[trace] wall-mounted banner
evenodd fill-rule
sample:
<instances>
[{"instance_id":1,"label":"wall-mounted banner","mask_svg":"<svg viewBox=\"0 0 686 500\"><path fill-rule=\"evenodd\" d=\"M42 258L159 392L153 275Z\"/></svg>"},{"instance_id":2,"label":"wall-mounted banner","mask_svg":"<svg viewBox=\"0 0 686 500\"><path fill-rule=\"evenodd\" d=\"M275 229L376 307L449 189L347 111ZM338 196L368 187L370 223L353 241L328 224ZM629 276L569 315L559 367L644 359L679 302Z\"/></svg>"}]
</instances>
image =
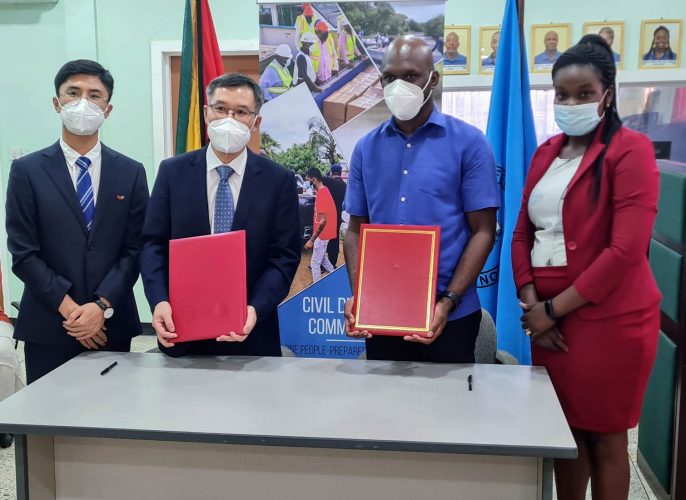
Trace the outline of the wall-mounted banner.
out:
<instances>
[{"instance_id":1,"label":"wall-mounted banner","mask_svg":"<svg viewBox=\"0 0 686 500\"><path fill-rule=\"evenodd\" d=\"M300 231L303 248L301 261L288 298L279 308L282 347L297 356L358 358L364 351L364 342L348 338L344 331L343 303L351 295L342 251L347 215L344 210L346 183L353 149L358 140L389 118L380 81L380 69L385 51L396 37L407 34L419 36L432 48L437 71L442 72L445 0L411 1L388 1L300 2L259 1L260 83L266 102L262 109L260 153L292 170L297 179L300 203ZM326 213L327 224L336 224L336 231L331 231L326 240L309 242L318 213ZM318 169L323 178L321 184L307 173L310 168ZM441 92L433 92L439 110Z\"/></svg>"}]
</instances>

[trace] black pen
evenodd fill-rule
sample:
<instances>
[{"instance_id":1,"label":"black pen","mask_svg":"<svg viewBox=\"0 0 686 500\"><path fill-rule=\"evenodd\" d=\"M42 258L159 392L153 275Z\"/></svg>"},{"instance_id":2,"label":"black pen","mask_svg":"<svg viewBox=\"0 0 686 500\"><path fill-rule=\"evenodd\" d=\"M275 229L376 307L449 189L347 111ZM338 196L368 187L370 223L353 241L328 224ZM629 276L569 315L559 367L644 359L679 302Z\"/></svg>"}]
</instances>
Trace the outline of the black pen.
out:
<instances>
[{"instance_id":1,"label":"black pen","mask_svg":"<svg viewBox=\"0 0 686 500\"><path fill-rule=\"evenodd\" d=\"M468 383L468 390L471 391L472 391L472 375L470 374L467 379Z\"/></svg>"},{"instance_id":2,"label":"black pen","mask_svg":"<svg viewBox=\"0 0 686 500\"><path fill-rule=\"evenodd\" d=\"M118 362L115 361L100 372L101 375L105 375L106 374L112 369L116 366L117 366Z\"/></svg>"}]
</instances>

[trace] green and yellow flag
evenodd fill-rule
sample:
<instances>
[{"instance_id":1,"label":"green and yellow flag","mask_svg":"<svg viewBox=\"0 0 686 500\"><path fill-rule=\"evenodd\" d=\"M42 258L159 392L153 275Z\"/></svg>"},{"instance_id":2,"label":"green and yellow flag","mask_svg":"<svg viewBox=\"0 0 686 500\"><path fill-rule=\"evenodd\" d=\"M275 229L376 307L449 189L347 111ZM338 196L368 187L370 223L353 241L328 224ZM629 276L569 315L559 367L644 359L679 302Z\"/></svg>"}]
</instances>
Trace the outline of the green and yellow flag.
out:
<instances>
[{"instance_id":1,"label":"green and yellow flag","mask_svg":"<svg viewBox=\"0 0 686 500\"><path fill-rule=\"evenodd\" d=\"M186 0L183 30L183 38L178 109L175 149L176 155L200 148L207 143L205 127L203 116L203 106L206 102L205 88L211 80L224 73L223 66L209 5L207 0Z\"/></svg>"}]
</instances>

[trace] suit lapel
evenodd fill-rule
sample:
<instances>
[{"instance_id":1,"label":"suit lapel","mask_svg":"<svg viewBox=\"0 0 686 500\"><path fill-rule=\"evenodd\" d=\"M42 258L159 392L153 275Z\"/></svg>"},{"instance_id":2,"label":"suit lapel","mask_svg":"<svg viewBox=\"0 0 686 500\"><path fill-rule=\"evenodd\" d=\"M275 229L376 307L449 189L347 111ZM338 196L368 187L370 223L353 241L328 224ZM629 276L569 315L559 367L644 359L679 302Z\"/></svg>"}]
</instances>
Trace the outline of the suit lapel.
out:
<instances>
[{"instance_id":1,"label":"suit lapel","mask_svg":"<svg viewBox=\"0 0 686 500\"><path fill-rule=\"evenodd\" d=\"M107 212L111 210L112 206L115 202L116 176L116 162L117 154L102 144L101 157L101 167L97 198L94 218L90 233L91 237L96 231L101 223Z\"/></svg>"},{"instance_id":2,"label":"suit lapel","mask_svg":"<svg viewBox=\"0 0 686 500\"><path fill-rule=\"evenodd\" d=\"M605 126L605 122L601 122L600 126L597 127L593 140L590 144L583 156L582 160L575 174L568 185L567 192L571 191L578 182L581 177L593 166L596 160L605 147L601 140L603 130Z\"/></svg>"},{"instance_id":3,"label":"suit lapel","mask_svg":"<svg viewBox=\"0 0 686 500\"><path fill-rule=\"evenodd\" d=\"M536 170L530 172L531 181L529 185L531 190L536 185L547 171L554 159L559 155L561 150L565 143L565 135L561 134L551 139L548 142L540 147ZM587 149L578 168L568 186L567 193L577 184L579 180L594 164L604 147L600 140L602 129L602 124L596 132L593 140Z\"/></svg>"},{"instance_id":4,"label":"suit lapel","mask_svg":"<svg viewBox=\"0 0 686 500\"><path fill-rule=\"evenodd\" d=\"M599 141L594 140L586 151L578 168L568 186L567 192L571 191L585 172L591 168L602 151L605 146Z\"/></svg>"},{"instance_id":5,"label":"suit lapel","mask_svg":"<svg viewBox=\"0 0 686 500\"><path fill-rule=\"evenodd\" d=\"M250 211L256 200L260 199L260 185L261 187L260 176L262 169L259 159L255 154L248 150L248 156L244 175L232 226L232 230L237 230L245 228Z\"/></svg>"},{"instance_id":6,"label":"suit lapel","mask_svg":"<svg viewBox=\"0 0 686 500\"><path fill-rule=\"evenodd\" d=\"M58 141L52 148L44 153L40 164L55 185L67 204L69 206L85 234L88 234L83 213L77 199L75 188L67 166L66 160L64 156Z\"/></svg>"},{"instance_id":7,"label":"suit lapel","mask_svg":"<svg viewBox=\"0 0 686 500\"><path fill-rule=\"evenodd\" d=\"M202 230L200 234L211 234L211 228L209 218L209 214L207 192L207 145L197 151L197 153L193 159L189 173L190 178L187 192L192 196L197 192L197 199L190 200L190 209L194 211L194 215L192 220L197 220L201 221Z\"/></svg>"}]
</instances>

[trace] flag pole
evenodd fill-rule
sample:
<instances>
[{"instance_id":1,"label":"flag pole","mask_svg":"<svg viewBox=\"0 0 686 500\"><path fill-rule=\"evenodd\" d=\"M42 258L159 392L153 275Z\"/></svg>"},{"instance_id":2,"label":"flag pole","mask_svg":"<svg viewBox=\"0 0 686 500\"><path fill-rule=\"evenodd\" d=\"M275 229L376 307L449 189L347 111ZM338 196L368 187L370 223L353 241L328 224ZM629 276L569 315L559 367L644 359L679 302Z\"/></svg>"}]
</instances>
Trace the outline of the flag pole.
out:
<instances>
[{"instance_id":1,"label":"flag pole","mask_svg":"<svg viewBox=\"0 0 686 500\"><path fill-rule=\"evenodd\" d=\"M524 53L524 18L525 0L517 0L518 23L519 27L519 34L520 54L522 54L522 61L526 60L527 54ZM524 76L522 73L522 79Z\"/></svg>"},{"instance_id":2,"label":"flag pole","mask_svg":"<svg viewBox=\"0 0 686 500\"><path fill-rule=\"evenodd\" d=\"M523 30L524 12L524 8L525 0L517 0L518 22L519 26L520 44L520 48L523 48L524 33Z\"/></svg>"}]
</instances>

